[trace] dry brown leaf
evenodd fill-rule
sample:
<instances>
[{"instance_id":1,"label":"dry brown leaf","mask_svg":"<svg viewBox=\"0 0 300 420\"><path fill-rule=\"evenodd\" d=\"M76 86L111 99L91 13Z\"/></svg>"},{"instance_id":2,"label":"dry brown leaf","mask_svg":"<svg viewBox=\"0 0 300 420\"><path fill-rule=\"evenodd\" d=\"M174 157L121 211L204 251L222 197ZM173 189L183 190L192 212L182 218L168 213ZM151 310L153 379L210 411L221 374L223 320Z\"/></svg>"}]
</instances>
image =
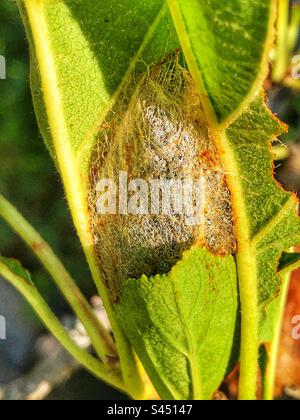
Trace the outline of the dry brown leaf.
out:
<instances>
[{"instance_id":1,"label":"dry brown leaf","mask_svg":"<svg viewBox=\"0 0 300 420\"><path fill-rule=\"evenodd\" d=\"M295 340L292 335L292 331L295 326L292 321L295 316L300 315L300 269L292 275L291 283L285 315L283 325L282 337L277 373L276 395L281 396L285 388L293 386L300 387L300 340Z\"/></svg>"}]
</instances>

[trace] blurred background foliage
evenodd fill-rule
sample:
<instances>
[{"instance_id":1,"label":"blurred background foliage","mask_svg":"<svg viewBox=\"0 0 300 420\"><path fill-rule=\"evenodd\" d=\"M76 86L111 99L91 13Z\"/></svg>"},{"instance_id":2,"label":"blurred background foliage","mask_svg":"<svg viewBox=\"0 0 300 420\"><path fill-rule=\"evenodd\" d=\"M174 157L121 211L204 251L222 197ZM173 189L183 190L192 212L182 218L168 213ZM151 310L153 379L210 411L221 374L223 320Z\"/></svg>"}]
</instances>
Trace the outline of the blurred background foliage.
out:
<instances>
[{"instance_id":1,"label":"blurred background foliage","mask_svg":"<svg viewBox=\"0 0 300 420\"><path fill-rule=\"evenodd\" d=\"M0 142L1 146L0 161L0 189L3 194L14 203L49 242L61 257L74 276L88 294L92 292L89 274L74 231L61 185L55 168L48 154L38 130L32 104L29 83L29 55L27 42L15 2L3 0L0 5L0 54L6 58L7 66L7 80L1 80L0 87ZM19 257L35 276L40 288L45 289L46 293L55 294L34 257L11 231L4 224L0 223L1 252L5 255ZM61 304L55 299L56 305Z\"/></svg>"},{"instance_id":2,"label":"blurred background foliage","mask_svg":"<svg viewBox=\"0 0 300 420\"><path fill-rule=\"evenodd\" d=\"M0 54L6 58L7 66L7 80L0 80L0 191L19 208L28 219L54 248L87 296L91 296L95 291L73 227L60 181L55 168L48 154L38 130L32 104L29 83L29 53L25 35L15 2L10 0L0 0ZM0 383L10 380L29 366L32 358L32 345L41 327L30 308L0 279L0 314L7 314L9 326L7 341L0 342ZM285 187L300 192L300 96L299 91L284 86L284 81L273 83L271 76L268 84L270 104L274 112L290 126L289 133L282 138L283 143L289 146L288 153L291 159L278 162L277 169L278 177ZM59 294L32 254L13 232L0 220L0 248L3 255L20 259L25 267L29 269L39 288L59 315L68 310ZM67 393L65 398L80 394L77 380L73 394ZM94 397L99 394L96 383L89 378L95 392L89 395ZM300 49L295 45L293 55L300 54ZM59 391L54 398L60 399L64 398ZM113 396L106 390L105 397ZM84 384L88 381L85 373ZM26 335L27 341L23 342Z\"/></svg>"},{"instance_id":3,"label":"blurred background foliage","mask_svg":"<svg viewBox=\"0 0 300 420\"><path fill-rule=\"evenodd\" d=\"M39 133L32 105L29 81L29 52L26 38L16 3L9 0L0 0L0 54L6 58L6 80L0 80L0 190L28 219L54 248L87 296L92 296L95 290L71 220L61 184L56 170ZM0 278L0 313L7 318L7 341L0 341L0 383L10 380L31 365L34 357L33 344L42 327L29 306ZM30 270L38 287L57 313L61 315L68 311L63 299L39 263L23 243L4 223L0 220L0 244L1 254L21 260L25 267Z\"/></svg>"}]
</instances>

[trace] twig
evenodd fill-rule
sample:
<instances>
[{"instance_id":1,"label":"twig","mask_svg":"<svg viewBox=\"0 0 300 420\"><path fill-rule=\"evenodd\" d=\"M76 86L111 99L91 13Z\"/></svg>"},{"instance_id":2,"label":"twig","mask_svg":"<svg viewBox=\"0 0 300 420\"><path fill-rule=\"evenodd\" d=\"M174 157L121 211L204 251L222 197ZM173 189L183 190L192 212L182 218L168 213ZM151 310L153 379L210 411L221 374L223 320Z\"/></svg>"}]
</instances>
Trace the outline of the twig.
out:
<instances>
[{"instance_id":1,"label":"twig","mask_svg":"<svg viewBox=\"0 0 300 420\"><path fill-rule=\"evenodd\" d=\"M292 398L296 400L300 400L300 387L295 386L291 386L289 387L285 387L284 392L284 393L287 397Z\"/></svg>"},{"instance_id":2,"label":"twig","mask_svg":"<svg viewBox=\"0 0 300 420\"><path fill-rule=\"evenodd\" d=\"M0 389L0 400L43 400L51 393L53 389L65 382L80 368L80 365L56 342L56 348L49 356L40 361L34 369L29 374L14 381L8 385Z\"/></svg>"},{"instance_id":3,"label":"twig","mask_svg":"<svg viewBox=\"0 0 300 420\"><path fill-rule=\"evenodd\" d=\"M0 389L0 400L44 400L54 389L63 384L75 373L81 368L80 364L64 350L64 348L51 336L44 336L39 341L37 345L38 351L41 355L41 359L36 365L30 373L13 381ZM76 325L70 330L70 334L77 345L86 350L90 349L91 345L89 338L86 334L82 324L76 321ZM66 327L75 322L68 317L64 323Z\"/></svg>"},{"instance_id":4,"label":"twig","mask_svg":"<svg viewBox=\"0 0 300 420\"><path fill-rule=\"evenodd\" d=\"M26 276L22 277L22 272L16 273L7 263L3 257L0 260L0 273L4 279L5 279L16 288L33 308L44 324L47 328L68 352L88 370L100 379L108 383L118 389L124 391L126 390L124 383L119 370L109 368L88 352L77 345L60 321L52 311L47 303L40 294L38 290L32 282ZM115 366L117 361L114 357L111 361L111 365Z\"/></svg>"}]
</instances>

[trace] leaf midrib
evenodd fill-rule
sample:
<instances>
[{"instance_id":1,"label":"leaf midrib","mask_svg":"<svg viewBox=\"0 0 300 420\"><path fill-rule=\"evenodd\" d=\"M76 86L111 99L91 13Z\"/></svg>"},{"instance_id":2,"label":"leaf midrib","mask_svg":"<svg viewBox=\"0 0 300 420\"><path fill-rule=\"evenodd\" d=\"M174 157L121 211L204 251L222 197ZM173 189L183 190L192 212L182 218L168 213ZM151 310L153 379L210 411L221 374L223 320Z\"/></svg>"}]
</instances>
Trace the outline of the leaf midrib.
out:
<instances>
[{"instance_id":1,"label":"leaf midrib","mask_svg":"<svg viewBox=\"0 0 300 420\"><path fill-rule=\"evenodd\" d=\"M193 399L202 399L203 393L203 389L199 367L198 358L198 351L196 344L193 339L193 334L190 330L190 322L188 322L181 308L181 305L177 298L178 294L176 292L175 283L173 280L172 283L173 293L178 312L180 316L181 321L185 328L184 328L187 338L187 343L189 351L186 355L188 361L190 365L191 371L192 389L193 395ZM201 284L199 284L199 288L201 289Z\"/></svg>"}]
</instances>

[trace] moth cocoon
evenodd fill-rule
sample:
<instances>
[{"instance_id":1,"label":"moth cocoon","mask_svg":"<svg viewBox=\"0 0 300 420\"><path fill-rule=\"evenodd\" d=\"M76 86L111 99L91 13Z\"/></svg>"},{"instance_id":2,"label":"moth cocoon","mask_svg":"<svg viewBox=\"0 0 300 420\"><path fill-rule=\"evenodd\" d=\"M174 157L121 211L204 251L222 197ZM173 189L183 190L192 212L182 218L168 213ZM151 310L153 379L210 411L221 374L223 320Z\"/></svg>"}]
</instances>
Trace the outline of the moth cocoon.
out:
<instances>
[{"instance_id":1,"label":"moth cocoon","mask_svg":"<svg viewBox=\"0 0 300 420\"><path fill-rule=\"evenodd\" d=\"M236 243L234 236L230 194L218 156L213 134L209 128L193 81L188 71L179 64L179 58L177 53L153 68L137 80L133 77L127 84L114 107L99 129L99 135L90 164L90 182L89 205L91 225L94 238L94 244L104 278L112 294L113 299L117 299L120 288L125 279L168 272L181 257L183 252L194 245L207 247L211 252L222 255L235 253Z\"/></svg>"}]
</instances>

